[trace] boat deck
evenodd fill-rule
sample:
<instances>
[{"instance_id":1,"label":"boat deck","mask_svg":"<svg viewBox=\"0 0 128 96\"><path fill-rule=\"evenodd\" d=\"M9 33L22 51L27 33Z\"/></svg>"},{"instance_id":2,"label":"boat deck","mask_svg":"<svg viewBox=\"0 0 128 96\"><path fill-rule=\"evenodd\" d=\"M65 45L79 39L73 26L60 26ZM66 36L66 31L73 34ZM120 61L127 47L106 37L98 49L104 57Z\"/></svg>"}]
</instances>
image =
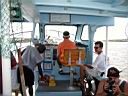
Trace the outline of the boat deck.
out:
<instances>
[{"instance_id":1,"label":"boat deck","mask_svg":"<svg viewBox=\"0 0 128 96\"><path fill-rule=\"evenodd\" d=\"M59 81L56 81L56 86L54 87L50 87L47 85L40 85L39 83L39 86L36 91L36 96L43 96L41 95L46 96L72 96L70 95L77 96L82 96L82 91L81 93L80 87L75 86L71 87L69 87L69 81L68 80L62 81L63 80Z\"/></svg>"}]
</instances>

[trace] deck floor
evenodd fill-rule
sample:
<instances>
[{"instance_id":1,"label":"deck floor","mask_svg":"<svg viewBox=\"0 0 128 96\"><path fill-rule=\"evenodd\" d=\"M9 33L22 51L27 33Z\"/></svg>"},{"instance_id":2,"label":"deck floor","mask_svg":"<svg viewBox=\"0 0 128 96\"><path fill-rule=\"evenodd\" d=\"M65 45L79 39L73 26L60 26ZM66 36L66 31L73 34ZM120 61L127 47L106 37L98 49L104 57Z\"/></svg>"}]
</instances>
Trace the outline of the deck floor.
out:
<instances>
[{"instance_id":1,"label":"deck floor","mask_svg":"<svg viewBox=\"0 0 128 96\"><path fill-rule=\"evenodd\" d=\"M69 85L69 81L67 80L63 81L65 80L59 80L61 81L56 81L56 86L54 87L50 87L47 85L43 85L39 84L39 86L36 91L37 92L41 92L39 91L44 92L56 92L69 91L80 91L80 87L76 86L75 87L74 85L72 90L70 90Z\"/></svg>"},{"instance_id":2,"label":"deck floor","mask_svg":"<svg viewBox=\"0 0 128 96\"><path fill-rule=\"evenodd\" d=\"M56 93L59 92L66 93L64 92L69 92L69 94L72 93L76 92L80 92L81 94L81 91L79 87L75 86L73 86L73 89L70 89L69 85L69 81L67 80L64 81L60 80L62 81L58 81L57 80L56 85L55 87L49 87L48 85L44 85L40 84L39 85L37 89L35 94L37 93L40 94L41 93L42 94L43 93L56 92ZM16 93L12 92L12 96L15 96L15 94ZM21 96L20 92L18 95L19 96ZM5 95L0 95L0 96L4 96ZM35 90L34 89L34 91L35 91ZM28 92L27 93L28 95ZM34 95L34 96L35 96L36 95ZM41 96L42 95L40 95L40 96ZM57 96L57 95L56 94L56 96ZM71 95L70 94L70 96L71 96Z\"/></svg>"},{"instance_id":3,"label":"deck floor","mask_svg":"<svg viewBox=\"0 0 128 96\"><path fill-rule=\"evenodd\" d=\"M50 87L47 85L43 85L39 84L39 86L36 91L37 92L58 92L69 91L67 92L71 91L80 91L80 88L76 86L73 86L73 89L71 90L69 86L69 81L67 80L64 81L60 80L62 81L58 81L57 80L56 85L55 87Z\"/></svg>"},{"instance_id":4,"label":"deck floor","mask_svg":"<svg viewBox=\"0 0 128 96\"><path fill-rule=\"evenodd\" d=\"M62 81L58 81L57 80L56 85L55 87L50 87L47 85L39 85L39 86L36 91L36 96L43 96L41 95L46 96L73 96L71 95L76 96L82 96L82 91L81 93L80 87L75 86L71 87L69 87L69 81L64 81L60 80Z\"/></svg>"}]
</instances>

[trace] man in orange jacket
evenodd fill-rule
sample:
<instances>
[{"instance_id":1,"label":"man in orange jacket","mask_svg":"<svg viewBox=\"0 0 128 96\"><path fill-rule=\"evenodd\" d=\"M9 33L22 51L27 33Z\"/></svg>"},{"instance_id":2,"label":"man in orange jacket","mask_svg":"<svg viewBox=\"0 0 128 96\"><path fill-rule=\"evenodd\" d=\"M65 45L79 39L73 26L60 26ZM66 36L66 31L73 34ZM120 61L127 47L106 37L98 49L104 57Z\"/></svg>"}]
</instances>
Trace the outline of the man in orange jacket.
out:
<instances>
[{"instance_id":1,"label":"man in orange jacket","mask_svg":"<svg viewBox=\"0 0 128 96\"><path fill-rule=\"evenodd\" d=\"M63 72L62 65L63 59L63 55L64 49L75 49L76 47L75 43L70 40L69 41L70 35L71 34L67 31L65 31L64 30L63 35L64 40L63 41L59 43L57 50L58 50L58 56L57 60L59 67L60 68L59 73Z\"/></svg>"}]
</instances>

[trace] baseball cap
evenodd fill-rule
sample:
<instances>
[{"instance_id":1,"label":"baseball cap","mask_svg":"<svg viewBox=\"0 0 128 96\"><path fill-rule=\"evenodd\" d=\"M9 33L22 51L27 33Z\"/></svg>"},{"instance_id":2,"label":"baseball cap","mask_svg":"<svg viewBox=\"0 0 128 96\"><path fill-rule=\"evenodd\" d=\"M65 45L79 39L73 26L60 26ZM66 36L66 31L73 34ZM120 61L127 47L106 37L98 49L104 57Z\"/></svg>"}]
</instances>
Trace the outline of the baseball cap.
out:
<instances>
[{"instance_id":1,"label":"baseball cap","mask_svg":"<svg viewBox=\"0 0 128 96\"><path fill-rule=\"evenodd\" d=\"M119 75L120 71L116 68L114 67L112 67L108 69L107 77L111 76L114 77L119 77Z\"/></svg>"}]
</instances>

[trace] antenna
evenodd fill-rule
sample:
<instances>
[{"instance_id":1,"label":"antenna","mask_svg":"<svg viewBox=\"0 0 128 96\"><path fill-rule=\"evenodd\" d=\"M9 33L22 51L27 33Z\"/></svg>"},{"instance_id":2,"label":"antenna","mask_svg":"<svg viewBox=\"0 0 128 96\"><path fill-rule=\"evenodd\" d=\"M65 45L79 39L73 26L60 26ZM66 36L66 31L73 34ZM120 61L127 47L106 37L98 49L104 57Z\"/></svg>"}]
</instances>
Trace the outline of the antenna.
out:
<instances>
[{"instance_id":1,"label":"antenna","mask_svg":"<svg viewBox=\"0 0 128 96\"><path fill-rule=\"evenodd\" d=\"M125 34L128 40L128 22L125 28Z\"/></svg>"},{"instance_id":2,"label":"antenna","mask_svg":"<svg viewBox=\"0 0 128 96\"><path fill-rule=\"evenodd\" d=\"M120 71L118 72L120 73L127 69L128 67L128 65Z\"/></svg>"}]
</instances>

